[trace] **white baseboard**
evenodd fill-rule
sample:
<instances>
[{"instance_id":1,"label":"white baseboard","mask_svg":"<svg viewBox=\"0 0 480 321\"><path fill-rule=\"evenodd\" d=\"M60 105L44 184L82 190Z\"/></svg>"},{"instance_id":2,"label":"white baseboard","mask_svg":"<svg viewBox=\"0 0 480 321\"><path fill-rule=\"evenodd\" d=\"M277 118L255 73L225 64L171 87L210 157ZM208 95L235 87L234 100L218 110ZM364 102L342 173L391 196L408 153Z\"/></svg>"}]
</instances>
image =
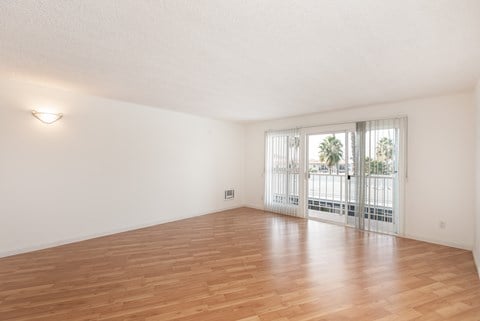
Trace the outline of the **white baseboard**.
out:
<instances>
[{"instance_id":1,"label":"white baseboard","mask_svg":"<svg viewBox=\"0 0 480 321\"><path fill-rule=\"evenodd\" d=\"M471 252L473 253L474 262L476 266L477 272L480 279L480 250L479 248L476 252L475 249Z\"/></svg>"},{"instance_id":2,"label":"white baseboard","mask_svg":"<svg viewBox=\"0 0 480 321\"><path fill-rule=\"evenodd\" d=\"M264 209L263 205L259 205L245 204L244 207L246 207L259 210L264 211Z\"/></svg>"},{"instance_id":3,"label":"white baseboard","mask_svg":"<svg viewBox=\"0 0 480 321\"><path fill-rule=\"evenodd\" d=\"M472 251L472 247L471 245L461 244L453 242L446 241L433 239L409 234L406 234L402 235L397 235L397 236L424 242L436 244L451 247L457 248L465 250Z\"/></svg>"},{"instance_id":4,"label":"white baseboard","mask_svg":"<svg viewBox=\"0 0 480 321\"><path fill-rule=\"evenodd\" d=\"M463 244L452 242L427 238L420 236L409 234L404 234L402 235L396 235L396 236L425 242L451 247L457 248L465 250L472 251L472 246L470 245ZM262 205L245 204L245 207L251 208L264 211L264 209L263 205ZM478 266L480 270L480 264L476 265ZM478 258L480 261L480 257ZM476 256L480 256L480 254L479 255Z\"/></svg>"},{"instance_id":5,"label":"white baseboard","mask_svg":"<svg viewBox=\"0 0 480 321\"><path fill-rule=\"evenodd\" d=\"M158 220L146 223L119 228L114 229L97 233L89 234L80 236L73 238L58 240L58 241L40 244L33 246L27 247L11 250L4 251L0 251L0 258L11 256L24 253L46 249L59 246L78 242L96 238L115 234L130 231L176 221L220 212L245 207L244 205L236 205L238 206L227 207L207 212L191 215L180 216L173 219L168 219Z\"/></svg>"}]
</instances>

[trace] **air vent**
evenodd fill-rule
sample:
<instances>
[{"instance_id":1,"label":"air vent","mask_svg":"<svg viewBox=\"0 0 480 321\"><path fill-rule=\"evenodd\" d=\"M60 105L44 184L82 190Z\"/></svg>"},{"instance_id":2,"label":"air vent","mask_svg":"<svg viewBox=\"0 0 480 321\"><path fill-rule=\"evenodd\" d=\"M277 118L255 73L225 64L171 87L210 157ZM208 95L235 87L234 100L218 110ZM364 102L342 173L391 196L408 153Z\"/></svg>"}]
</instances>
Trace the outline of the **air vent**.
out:
<instances>
[{"instance_id":1,"label":"air vent","mask_svg":"<svg viewBox=\"0 0 480 321\"><path fill-rule=\"evenodd\" d=\"M233 189L228 189L230 190L225 190L225 200L235 199L234 198L234 194L235 194Z\"/></svg>"}]
</instances>

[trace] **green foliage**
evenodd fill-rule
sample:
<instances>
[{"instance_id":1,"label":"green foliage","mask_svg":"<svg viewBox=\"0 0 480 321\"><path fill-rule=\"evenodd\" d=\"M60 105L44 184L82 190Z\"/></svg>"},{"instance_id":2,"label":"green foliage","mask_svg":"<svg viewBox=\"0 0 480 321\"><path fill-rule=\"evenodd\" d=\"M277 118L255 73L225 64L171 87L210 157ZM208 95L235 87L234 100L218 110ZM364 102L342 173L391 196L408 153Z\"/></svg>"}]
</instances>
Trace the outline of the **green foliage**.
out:
<instances>
[{"instance_id":1,"label":"green foliage","mask_svg":"<svg viewBox=\"0 0 480 321\"><path fill-rule=\"evenodd\" d=\"M393 166L394 144L391 138L383 137L378 142L375 150L376 154L375 160L366 156L365 163L365 170L368 175L391 175L393 172ZM333 167L338 167L339 163L343 158L343 143L333 135L332 135L325 138L319 146L319 155L320 161L326 165L331 172Z\"/></svg>"},{"instance_id":2,"label":"green foliage","mask_svg":"<svg viewBox=\"0 0 480 321\"><path fill-rule=\"evenodd\" d=\"M319 146L319 155L320 161L324 163L331 170L335 166L337 166L339 162L343 159L343 145L341 141L332 135L325 138Z\"/></svg>"},{"instance_id":3,"label":"green foliage","mask_svg":"<svg viewBox=\"0 0 480 321\"><path fill-rule=\"evenodd\" d=\"M365 160L365 169L368 175L387 175L391 174L391 167L387 162L379 160L372 160L371 158L367 157Z\"/></svg>"},{"instance_id":4,"label":"green foliage","mask_svg":"<svg viewBox=\"0 0 480 321\"><path fill-rule=\"evenodd\" d=\"M383 137L378 141L376 149L376 155L378 160L386 162L391 161L393 158L393 153L394 147L392 139L386 138L388 137Z\"/></svg>"},{"instance_id":5,"label":"green foliage","mask_svg":"<svg viewBox=\"0 0 480 321\"><path fill-rule=\"evenodd\" d=\"M367 174L380 175L391 175L393 172L393 165L392 163L393 159L394 145L392 140L386 137L382 137L378 142L376 148L376 159L372 159L368 157L365 160L365 167Z\"/></svg>"}]
</instances>

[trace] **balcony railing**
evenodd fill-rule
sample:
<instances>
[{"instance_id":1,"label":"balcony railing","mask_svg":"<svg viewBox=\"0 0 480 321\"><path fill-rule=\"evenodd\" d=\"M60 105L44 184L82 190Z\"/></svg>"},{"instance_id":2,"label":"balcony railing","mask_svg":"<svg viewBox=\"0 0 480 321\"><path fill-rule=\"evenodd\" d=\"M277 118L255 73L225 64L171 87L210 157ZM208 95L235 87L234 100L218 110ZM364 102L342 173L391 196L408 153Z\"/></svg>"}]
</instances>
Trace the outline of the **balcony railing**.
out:
<instances>
[{"instance_id":1,"label":"balcony railing","mask_svg":"<svg viewBox=\"0 0 480 321\"><path fill-rule=\"evenodd\" d=\"M348 194L348 201L354 203L356 199L355 176L351 176L351 183L350 185L345 175L314 173L309 173L309 184L308 197L312 199L320 199L324 200L345 202ZM386 207L393 207L393 176L374 175L365 177L367 190L366 191L366 201L368 205L372 205Z\"/></svg>"},{"instance_id":2,"label":"balcony railing","mask_svg":"<svg viewBox=\"0 0 480 321\"><path fill-rule=\"evenodd\" d=\"M355 185L356 176L351 176L350 182L345 175L317 173L309 173L308 196L308 210L327 212L339 214L347 213L350 217L355 215L356 193ZM394 181L392 176L375 175L365 177L366 182L365 203L365 218L387 222L392 222L393 211L394 187ZM298 174L289 174L288 181L288 200L285 199L286 191L276 191L275 199L283 204L286 200L289 204L298 205ZM276 178L284 182L287 178L287 174L279 173ZM347 200L348 210L346 211L345 206Z\"/></svg>"},{"instance_id":3,"label":"balcony railing","mask_svg":"<svg viewBox=\"0 0 480 321\"><path fill-rule=\"evenodd\" d=\"M308 206L309 210L343 214L347 212L349 216L355 216L355 207L357 195L355 182L356 177L352 175L350 181L343 175L316 173L310 173L309 177L308 202ZM365 199L365 218L381 221L392 222L393 210L393 187L394 182L392 176L375 175L365 177L366 184ZM345 211L345 203L348 199L348 210Z\"/></svg>"}]
</instances>

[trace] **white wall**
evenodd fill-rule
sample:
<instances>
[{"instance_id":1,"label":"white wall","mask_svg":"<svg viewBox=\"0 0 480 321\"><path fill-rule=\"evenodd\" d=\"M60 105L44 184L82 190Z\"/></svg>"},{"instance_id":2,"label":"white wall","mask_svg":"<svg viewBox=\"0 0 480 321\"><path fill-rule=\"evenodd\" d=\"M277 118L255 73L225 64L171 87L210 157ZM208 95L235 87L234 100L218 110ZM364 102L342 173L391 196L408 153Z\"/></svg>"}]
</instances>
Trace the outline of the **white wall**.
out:
<instances>
[{"instance_id":1,"label":"white wall","mask_svg":"<svg viewBox=\"0 0 480 321\"><path fill-rule=\"evenodd\" d=\"M6 255L161 222L169 221L243 205L244 151L244 126L149 107L72 93L11 80L0 80L0 256ZM64 113L64 118L52 125L42 124L29 113L30 109L50 106ZM224 202L223 193L226 188L236 188L236 200Z\"/></svg>"},{"instance_id":2,"label":"white wall","mask_svg":"<svg viewBox=\"0 0 480 321\"><path fill-rule=\"evenodd\" d=\"M301 127L350 121L384 118L400 115L408 115L409 119L408 165L409 177L406 185L405 224L405 235L417 239L469 249L473 248L474 200L474 111L473 95L469 93L456 95L372 106L284 119L248 125L246 133L246 204L252 207L263 208L264 130L271 129ZM439 224L440 219L446 221L446 229L440 229Z\"/></svg>"},{"instance_id":3,"label":"white wall","mask_svg":"<svg viewBox=\"0 0 480 321\"><path fill-rule=\"evenodd\" d=\"M475 91L476 105L476 143L476 156L475 160L476 178L476 198L475 221L475 246L473 252L479 274L480 276L480 80L479 80L476 87Z\"/></svg>"},{"instance_id":4,"label":"white wall","mask_svg":"<svg viewBox=\"0 0 480 321\"><path fill-rule=\"evenodd\" d=\"M406 188L406 236L469 249L474 245L474 139L475 123L473 97L471 93L366 107L251 124L246 126L74 93L11 80L0 80L0 256L187 217L244 205L263 208L264 130L269 129L298 127L386 117L407 114L409 118L409 178ZM41 123L29 114L29 110L49 106L66 114L62 120L50 126ZM223 190L230 187L236 188L236 200L223 201ZM477 131L477 165L480 158L480 131ZM480 225L477 223L477 259L480 247ZM447 229L439 229L439 219L447 222ZM480 203L477 203L477 219L480 223ZM477 113L477 124L480 129L480 113ZM480 172L476 177L480 185Z\"/></svg>"}]
</instances>

